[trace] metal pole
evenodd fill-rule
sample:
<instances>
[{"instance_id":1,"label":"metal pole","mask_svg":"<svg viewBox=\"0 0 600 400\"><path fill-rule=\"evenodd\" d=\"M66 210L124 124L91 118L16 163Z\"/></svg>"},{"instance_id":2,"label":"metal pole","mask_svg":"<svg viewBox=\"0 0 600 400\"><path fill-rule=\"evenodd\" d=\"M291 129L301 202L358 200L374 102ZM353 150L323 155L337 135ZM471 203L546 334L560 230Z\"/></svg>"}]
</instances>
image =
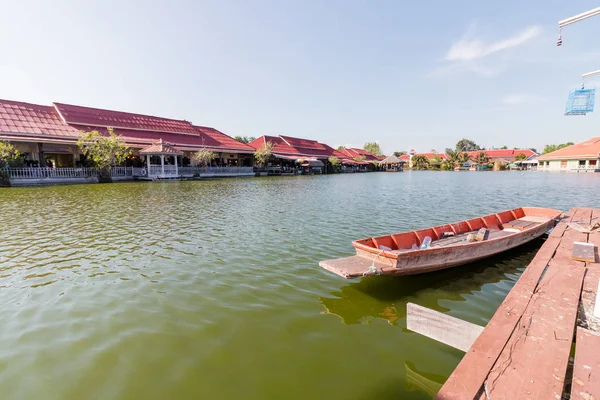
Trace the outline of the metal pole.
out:
<instances>
[{"instance_id":1,"label":"metal pole","mask_svg":"<svg viewBox=\"0 0 600 400\"><path fill-rule=\"evenodd\" d=\"M594 16L599 15L600 15L600 7L593 9L566 19L559 21L559 28L575 23Z\"/></svg>"},{"instance_id":2,"label":"metal pole","mask_svg":"<svg viewBox=\"0 0 600 400\"><path fill-rule=\"evenodd\" d=\"M593 76L598 75L600 75L600 70L596 70L596 71L589 72L581 75L583 79Z\"/></svg>"}]
</instances>

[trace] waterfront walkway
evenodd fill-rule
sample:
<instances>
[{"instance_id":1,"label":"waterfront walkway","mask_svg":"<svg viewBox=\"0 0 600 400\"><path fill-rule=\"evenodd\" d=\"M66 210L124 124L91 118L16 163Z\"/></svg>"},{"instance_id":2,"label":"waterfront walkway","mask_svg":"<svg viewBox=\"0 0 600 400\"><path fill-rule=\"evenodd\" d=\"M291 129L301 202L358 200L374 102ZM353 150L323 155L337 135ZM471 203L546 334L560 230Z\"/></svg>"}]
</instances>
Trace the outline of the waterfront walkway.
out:
<instances>
[{"instance_id":1,"label":"waterfront walkway","mask_svg":"<svg viewBox=\"0 0 600 400\"><path fill-rule=\"evenodd\" d=\"M583 233L573 228L574 223L585 227L600 220L600 209L577 208L569 211L564 219L558 224L483 331L474 342L435 398L439 400L470 399L583 399L587 400L600 399L600 309L599 305L594 316L594 310L600 275L600 264L598 260L598 246L600 242L600 232ZM573 261L572 256L573 242L594 243L595 262Z\"/></svg>"}]
</instances>

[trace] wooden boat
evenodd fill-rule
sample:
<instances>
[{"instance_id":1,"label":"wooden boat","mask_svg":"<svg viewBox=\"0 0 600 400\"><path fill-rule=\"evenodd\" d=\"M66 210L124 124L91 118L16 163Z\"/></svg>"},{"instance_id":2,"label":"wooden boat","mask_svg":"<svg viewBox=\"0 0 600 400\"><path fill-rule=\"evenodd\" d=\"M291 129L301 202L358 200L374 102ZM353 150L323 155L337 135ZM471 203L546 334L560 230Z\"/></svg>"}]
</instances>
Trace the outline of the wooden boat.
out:
<instances>
[{"instance_id":1,"label":"wooden boat","mask_svg":"<svg viewBox=\"0 0 600 400\"><path fill-rule=\"evenodd\" d=\"M562 212L554 209L527 207L523 207L454 223L412 231L357 240L352 243L356 251L355 256L319 262L321 267L347 279L371 275L409 275L430 272L470 263L517 247L539 237L553 227ZM484 240L470 241L483 227L487 232ZM421 248L427 236L432 243L426 248Z\"/></svg>"}]
</instances>

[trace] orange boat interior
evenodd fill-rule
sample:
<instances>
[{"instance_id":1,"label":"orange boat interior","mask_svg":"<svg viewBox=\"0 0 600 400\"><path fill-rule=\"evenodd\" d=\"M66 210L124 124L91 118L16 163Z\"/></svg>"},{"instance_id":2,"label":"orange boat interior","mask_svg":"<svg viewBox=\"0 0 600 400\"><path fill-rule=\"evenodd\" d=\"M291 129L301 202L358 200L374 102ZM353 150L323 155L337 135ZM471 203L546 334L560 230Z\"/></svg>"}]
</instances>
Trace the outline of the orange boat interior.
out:
<instances>
[{"instance_id":1,"label":"orange boat interior","mask_svg":"<svg viewBox=\"0 0 600 400\"><path fill-rule=\"evenodd\" d=\"M453 245L464 244L467 236L471 234L475 234L482 228L487 228L489 232L488 240L530 229L543 223L560 216L560 211L550 209L522 207L498 213L454 223L412 231L363 239L353 241L353 247L371 253L387 255L393 257L398 254L415 250L413 246L420 247L426 237L431 237L431 244L428 248L443 247Z\"/></svg>"}]
</instances>

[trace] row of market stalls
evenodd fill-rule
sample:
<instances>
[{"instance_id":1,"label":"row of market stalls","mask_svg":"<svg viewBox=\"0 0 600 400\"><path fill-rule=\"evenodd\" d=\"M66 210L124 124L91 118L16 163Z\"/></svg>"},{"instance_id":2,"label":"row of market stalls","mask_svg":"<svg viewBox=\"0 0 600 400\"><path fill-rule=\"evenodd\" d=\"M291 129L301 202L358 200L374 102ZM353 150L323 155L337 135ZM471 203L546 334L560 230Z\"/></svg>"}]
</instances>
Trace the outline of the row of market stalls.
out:
<instances>
[{"instance_id":1,"label":"row of market stalls","mask_svg":"<svg viewBox=\"0 0 600 400\"><path fill-rule=\"evenodd\" d=\"M268 174L277 175L318 174L331 173L335 167L331 161L336 159L342 172L354 172L365 171L374 166L374 162L379 162L383 158L361 149L351 148L343 148L335 149L328 145L314 140L292 137L283 135L275 136L264 135L249 143L250 146L257 150L261 150L272 145L270 160L264 168Z\"/></svg>"}]
</instances>

